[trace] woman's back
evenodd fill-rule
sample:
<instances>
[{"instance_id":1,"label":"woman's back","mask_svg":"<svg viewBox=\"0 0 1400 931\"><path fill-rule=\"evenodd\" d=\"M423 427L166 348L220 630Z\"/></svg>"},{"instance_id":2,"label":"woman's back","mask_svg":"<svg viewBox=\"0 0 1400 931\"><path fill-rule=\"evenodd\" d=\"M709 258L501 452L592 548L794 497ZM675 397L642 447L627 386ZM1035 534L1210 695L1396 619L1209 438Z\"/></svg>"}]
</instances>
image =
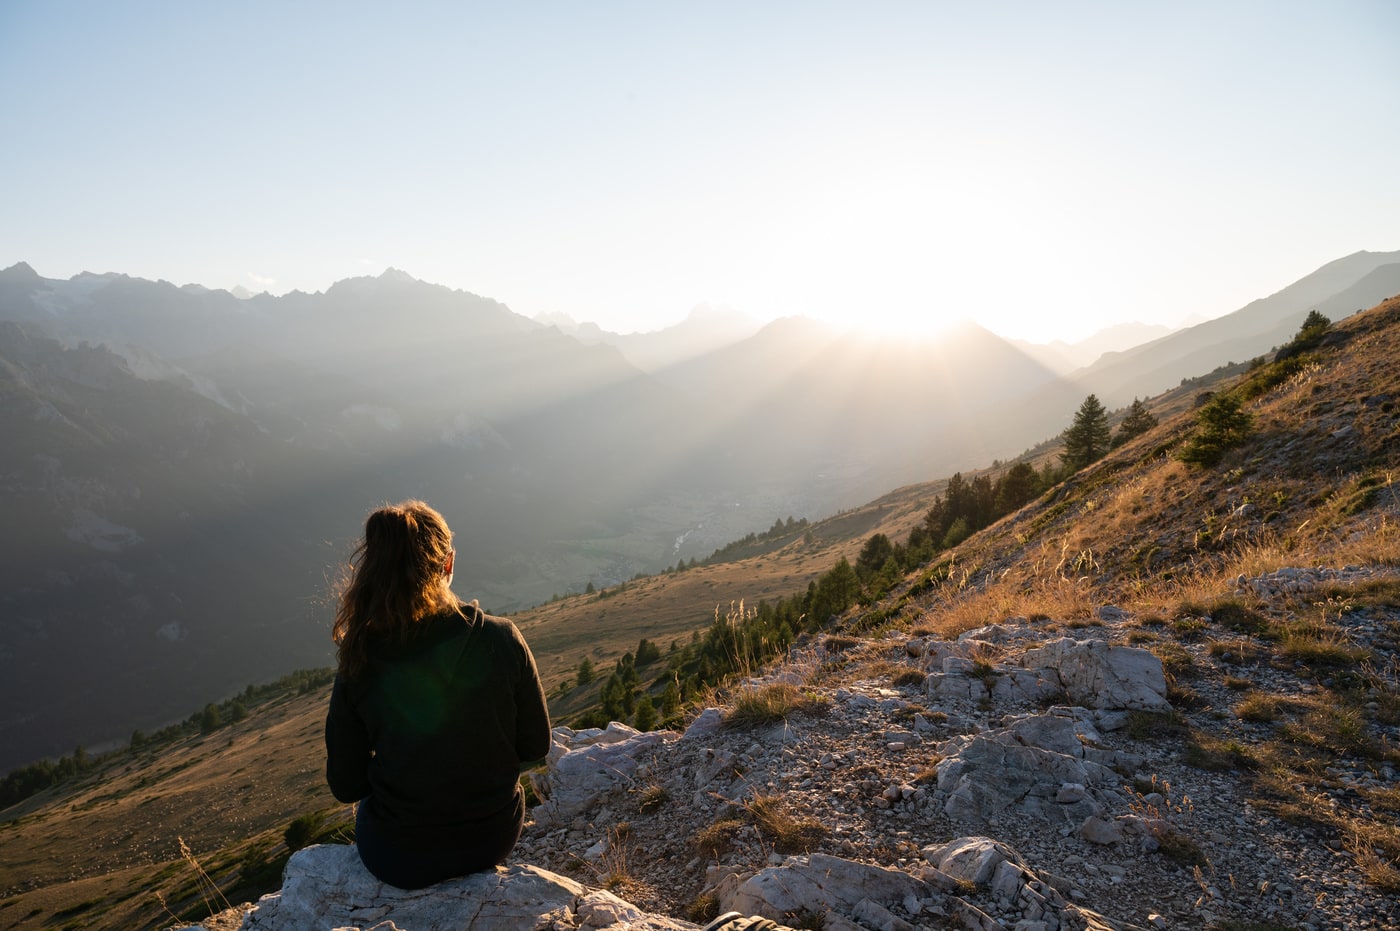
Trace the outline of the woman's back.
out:
<instances>
[{"instance_id":1,"label":"woman's back","mask_svg":"<svg viewBox=\"0 0 1400 931\"><path fill-rule=\"evenodd\" d=\"M545 701L529 650L511 622L485 615L472 602L461 610L425 619L410 641L380 645L362 679L350 684L338 679L327 721L328 777L333 793L346 802L366 796L375 817L408 831L486 817L510 803L522 763L541 758L549 751L550 733Z\"/></svg>"}]
</instances>

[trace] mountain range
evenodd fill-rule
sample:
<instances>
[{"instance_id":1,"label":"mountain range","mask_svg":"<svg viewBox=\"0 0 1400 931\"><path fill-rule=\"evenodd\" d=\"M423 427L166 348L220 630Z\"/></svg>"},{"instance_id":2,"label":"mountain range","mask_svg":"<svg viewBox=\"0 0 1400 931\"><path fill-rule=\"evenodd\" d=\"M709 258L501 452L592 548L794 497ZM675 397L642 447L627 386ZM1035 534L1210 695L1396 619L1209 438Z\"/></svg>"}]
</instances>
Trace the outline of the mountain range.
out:
<instances>
[{"instance_id":1,"label":"mountain range","mask_svg":"<svg viewBox=\"0 0 1400 931\"><path fill-rule=\"evenodd\" d=\"M699 313L673 332L642 340L532 321L487 298L422 282L400 271L338 282L324 292L250 296L106 273L47 280L22 262L0 272L0 391L6 441L0 455L0 504L10 516L0 537L0 768L125 737L256 681L330 662L328 594L368 510L384 500L421 496L442 510L458 535L458 589L506 613L588 585L607 586L689 560L789 516L823 516L861 503L893 487L1008 457L1062 430L1089 389L1115 406L1213 368L1220 353L1241 362L1282 341L1309 307L1348 308L1397 279L1399 253L1358 253L1226 317L1106 357L1070 376L975 324L923 343L881 341L792 317L754 329L728 314Z\"/></svg>"}]
</instances>

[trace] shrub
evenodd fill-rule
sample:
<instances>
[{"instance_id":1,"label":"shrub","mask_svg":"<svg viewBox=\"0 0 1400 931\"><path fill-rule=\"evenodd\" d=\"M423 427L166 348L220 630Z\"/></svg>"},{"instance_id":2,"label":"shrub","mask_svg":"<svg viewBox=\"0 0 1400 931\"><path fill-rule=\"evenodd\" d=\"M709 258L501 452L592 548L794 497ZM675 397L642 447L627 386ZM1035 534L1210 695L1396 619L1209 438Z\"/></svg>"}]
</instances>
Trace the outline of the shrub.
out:
<instances>
[{"instance_id":1,"label":"shrub","mask_svg":"<svg viewBox=\"0 0 1400 931\"><path fill-rule=\"evenodd\" d=\"M284 831L284 840L289 851L294 852L308 846L323 825L326 819L325 813L319 811L301 815L290 823Z\"/></svg>"},{"instance_id":2,"label":"shrub","mask_svg":"<svg viewBox=\"0 0 1400 931\"><path fill-rule=\"evenodd\" d=\"M639 811L643 813L649 813L660 808L668 798L668 794L664 787L657 784L653 784L642 790L639 805Z\"/></svg>"},{"instance_id":3,"label":"shrub","mask_svg":"<svg viewBox=\"0 0 1400 931\"><path fill-rule=\"evenodd\" d=\"M1215 395L1197 414L1198 428L1183 444L1177 455L1180 460L1195 467L1209 467L1219 462L1226 452L1243 444L1252 432L1253 416L1242 409L1242 403L1238 397L1229 393Z\"/></svg>"},{"instance_id":4,"label":"shrub","mask_svg":"<svg viewBox=\"0 0 1400 931\"><path fill-rule=\"evenodd\" d=\"M1209 615L1214 622L1235 632L1255 634L1263 632L1268 626L1266 620L1256 612L1248 608L1237 600L1227 599L1216 602L1209 610Z\"/></svg>"},{"instance_id":5,"label":"shrub","mask_svg":"<svg viewBox=\"0 0 1400 931\"><path fill-rule=\"evenodd\" d=\"M695 846L700 853L708 857L719 858L731 850L737 836L744 826L741 820L733 818L720 820L701 829L695 839Z\"/></svg>"},{"instance_id":6,"label":"shrub","mask_svg":"<svg viewBox=\"0 0 1400 931\"><path fill-rule=\"evenodd\" d=\"M1261 693L1254 693L1248 696L1234 707L1235 714L1242 720L1258 723L1266 723L1274 721L1278 716L1282 703L1278 697Z\"/></svg>"}]
</instances>

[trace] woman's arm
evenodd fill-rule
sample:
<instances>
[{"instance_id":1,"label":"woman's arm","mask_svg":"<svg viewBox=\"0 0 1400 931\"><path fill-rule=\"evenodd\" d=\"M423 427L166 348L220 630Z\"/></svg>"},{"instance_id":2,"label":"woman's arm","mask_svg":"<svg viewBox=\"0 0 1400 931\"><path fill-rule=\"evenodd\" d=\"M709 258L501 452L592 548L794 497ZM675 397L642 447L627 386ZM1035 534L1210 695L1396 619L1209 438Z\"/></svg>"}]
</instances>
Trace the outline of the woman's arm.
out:
<instances>
[{"instance_id":1,"label":"woman's arm","mask_svg":"<svg viewBox=\"0 0 1400 931\"><path fill-rule=\"evenodd\" d=\"M325 726L325 740L327 752L326 778L332 793L337 800L348 803L358 801L369 794L368 766L371 755L369 736L362 722L349 703L348 687L338 675L335 680Z\"/></svg>"},{"instance_id":2,"label":"woman's arm","mask_svg":"<svg viewBox=\"0 0 1400 931\"><path fill-rule=\"evenodd\" d=\"M522 763L540 760L548 754L552 739L547 703L544 688L540 680L535 660L524 638L512 625L522 653L522 668L517 684L515 700L517 717L516 752Z\"/></svg>"}]
</instances>

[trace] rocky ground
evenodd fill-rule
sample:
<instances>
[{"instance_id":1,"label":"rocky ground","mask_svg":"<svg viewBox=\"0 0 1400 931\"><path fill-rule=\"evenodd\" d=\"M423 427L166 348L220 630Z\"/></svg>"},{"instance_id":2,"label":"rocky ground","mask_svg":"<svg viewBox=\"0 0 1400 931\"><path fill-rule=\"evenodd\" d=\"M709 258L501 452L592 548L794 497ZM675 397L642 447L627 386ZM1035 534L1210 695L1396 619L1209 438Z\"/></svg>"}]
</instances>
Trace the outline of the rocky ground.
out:
<instances>
[{"instance_id":1,"label":"rocky ground","mask_svg":"<svg viewBox=\"0 0 1400 931\"><path fill-rule=\"evenodd\" d=\"M900 871L944 891L943 897L879 903L886 917L826 914L824 927L977 926L1035 931L1092 924L1094 912L1114 928L1392 928L1400 926L1400 900L1363 879L1352 848L1311 820L1281 818L1276 807L1257 805L1258 786L1244 774L1250 748L1268 737L1270 725L1245 721L1229 710L1240 698L1226 675L1196 674L1172 698L1190 704L1188 727L1170 701L1162 663L1132 644L1155 635L1129 612L1104 605L1087 624L1016 620L966 633L954 642L896 632L868 642L833 635L816 641L768 676L747 684L748 697L787 694L793 706L769 723L739 724L734 709L707 711L681 735L561 731L541 790L549 794L518 848L517 858L604 887L650 911L699 921L719 907L783 903L736 892L744 879L805 864L804 851ZM1232 669L1255 690L1305 699L1329 686L1307 672L1263 663L1223 667L1217 639L1187 637L1170 656L1169 668ZM1394 753L1335 760L1308 805L1368 809L1368 800L1397 789ZM1339 612L1347 636L1393 672L1400 608ZM1372 569L1291 570L1237 582L1239 590L1265 596L1374 575ZM947 861L950 841L982 837L977 868ZM1400 726L1366 720L1373 746L1400 746ZM769 916L817 927L823 909L816 904ZM1019 864L1019 881L995 870L1000 859ZM1240 766L1231 767L1228 748L1203 757L1202 747L1238 748Z\"/></svg>"},{"instance_id":2,"label":"rocky ground","mask_svg":"<svg viewBox=\"0 0 1400 931\"><path fill-rule=\"evenodd\" d=\"M547 767L531 777L540 797L509 868L409 893L378 884L346 846L311 847L291 858L280 896L267 898L243 920L244 931L313 927L687 931L729 909L821 931L911 931L920 927L1010 931L1388 929L1400 926L1396 770L1400 762L1400 575L1393 567L1289 568L1224 581L1260 615L1228 597L1214 601L1214 615L1181 610L1171 622L1106 604L1075 620L1013 618L944 639L932 618L906 618L869 637L837 629L803 642L784 662L736 687L678 731L557 729ZM1276 642L1279 630L1308 639Z\"/></svg>"}]
</instances>

